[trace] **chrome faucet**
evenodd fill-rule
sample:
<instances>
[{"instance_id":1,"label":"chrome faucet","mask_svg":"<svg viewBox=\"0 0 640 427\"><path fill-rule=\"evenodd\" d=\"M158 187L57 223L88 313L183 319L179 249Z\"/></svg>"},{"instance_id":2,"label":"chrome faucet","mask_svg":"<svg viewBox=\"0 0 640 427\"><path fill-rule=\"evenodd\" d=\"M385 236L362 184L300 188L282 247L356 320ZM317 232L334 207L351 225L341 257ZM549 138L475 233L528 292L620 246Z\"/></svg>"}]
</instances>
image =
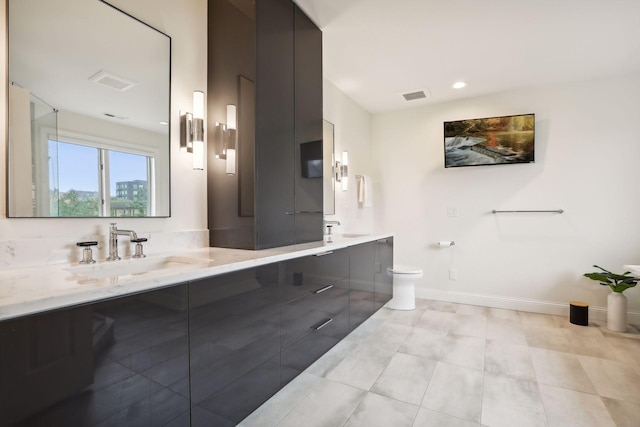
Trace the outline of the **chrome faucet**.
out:
<instances>
[{"instance_id":1,"label":"chrome faucet","mask_svg":"<svg viewBox=\"0 0 640 427\"><path fill-rule=\"evenodd\" d=\"M340 225L340 222L338 221L329 221L323 220L323 224L326 229L326 235L332 235L332 227L335 225Z\"/></svg>"},{"instance_id":2,"label":"chrome faucet","mask_svg":"<svg viewBox=\"0 0 640 427\"><path fill-rule=\"evenodd\" d=\"M117 236L122 235L129 236L130 240L134 242L146 241L146 239L139 239L136 233L132 230L121 230L117 229L117 223L110 223L109 248L109 255L106 259L106 261L116 261L121 259L118 254L118 241Z\"/></svg>"}]
</instances>

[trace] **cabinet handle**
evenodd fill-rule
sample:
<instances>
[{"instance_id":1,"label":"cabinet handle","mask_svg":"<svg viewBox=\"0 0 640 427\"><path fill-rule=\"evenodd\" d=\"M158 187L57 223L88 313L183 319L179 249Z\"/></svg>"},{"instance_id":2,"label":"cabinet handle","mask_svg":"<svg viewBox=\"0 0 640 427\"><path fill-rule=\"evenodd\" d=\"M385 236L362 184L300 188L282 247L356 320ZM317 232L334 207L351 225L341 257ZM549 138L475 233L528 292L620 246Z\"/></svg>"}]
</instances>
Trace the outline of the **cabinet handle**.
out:
<instances>
[{"instance_id":1,"label":"cabinet handle","mask_svg":"<svg viewBox=\"0 0 640 427\"><path fill-rule=\"evenodd\" d=\"M327 252L317 253L319 254L314 254L314 256L318 257L328 255L333 253L333 251L325 251Z\"/></svg>"},{"instance_id":2,"label":"cabinet handle","mask_svg":"<svg viewBox=\"0 0 640 427\"><path fill-rule=\"evenodd\" d=\"M325 286L310 292L315 294L319 294L328 290L334 287L332 286L334 285L327 285Z\"/></svg>"},{"instance_id":3,"label":"cabinet handle","mask_svg":"<svg viewBox=\"0 0 640 427\"><path fill-rule=\"evenodd\" d=\"M293 215L296 213L292 211L287 211L286 210L285 215Z\"/></svg>"},{"instance_id":4,"label":"cabinet handle","mask_svg":"<svg viewBox=\"0 0 640 427\"><path fill-rule=\"evenodd\" d=\"M324 212L320 211L296 211L295 214L321 214Z\"/></svg>"},{"instance_id":5,"label":"cabinet handle","mask_svg":"<svg viewBox=\"0 0 640 427\"><path fill-rule=\"evenodd\" d=\"M310 327L317 332L319 330L334 320L331 318L326 318Z\"/></svg>"}]
</instances>

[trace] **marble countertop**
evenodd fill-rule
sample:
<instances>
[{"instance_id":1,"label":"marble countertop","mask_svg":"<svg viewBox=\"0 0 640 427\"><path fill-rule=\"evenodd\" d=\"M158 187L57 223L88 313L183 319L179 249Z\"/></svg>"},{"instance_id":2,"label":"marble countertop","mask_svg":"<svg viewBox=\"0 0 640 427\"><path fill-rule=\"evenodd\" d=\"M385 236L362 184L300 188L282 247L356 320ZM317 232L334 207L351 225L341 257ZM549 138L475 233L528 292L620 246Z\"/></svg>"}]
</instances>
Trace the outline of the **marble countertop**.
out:
<instances>
[{"instance_id":1,"label":"marble countertop","mask_svg":"<svg viewBox=\"0 0 640 427\"><path fill-rule=\"evenodd\" d=\"M349 234L331 236L331 241L320 241L257 251L219 248L200 248L155 255L141 260L131 259L113 262L99 261L93 265L63 264L0 270L0 321L52 310L160 288L180 283L272 263L369 242L394 236L388 233L375 235Z\"/></svg>"}]
</instances>

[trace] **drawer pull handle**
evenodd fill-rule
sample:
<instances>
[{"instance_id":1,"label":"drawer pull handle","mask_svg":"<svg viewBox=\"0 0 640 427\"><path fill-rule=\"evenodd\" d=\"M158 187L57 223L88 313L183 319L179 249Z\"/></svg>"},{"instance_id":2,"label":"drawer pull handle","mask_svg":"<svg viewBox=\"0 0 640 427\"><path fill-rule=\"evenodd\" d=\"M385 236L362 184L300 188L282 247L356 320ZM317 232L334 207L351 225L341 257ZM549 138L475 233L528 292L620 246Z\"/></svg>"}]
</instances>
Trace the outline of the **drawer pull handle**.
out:
<instances>
[{"instance_id":1,"label":"drawer pull handle","mask_svg":"<svg viewBox=\"0 0 640 427\"><path fill-rule=\"evenodd\" d=\"M325 251L327 252L317 253L319 254L314 254L314 256L318 257L328 255L333 253L333 251Z\"/></svg>"},{"instance_id":2,"label":"drawer pull handle","mask_svg":"<svg viewBox=\"0 0 640 427\"><path fill-rule=\"evenodd\" d=\"M327 285L323 287L312 291L312 293L317 294L319 294L328 290L334 287L332 286L334 285Z\"/></svg>"},{"instance_id":3,"label":"drawer pull handle","mask_svg":"<svg viewBox=\"0 0 640 427\"><path fill-rule=\"evenodd\" d=\"M311 326L311 329L317 331L319 330L334 320L331 318L327 318Z\"/></svg>"}]
</instances>

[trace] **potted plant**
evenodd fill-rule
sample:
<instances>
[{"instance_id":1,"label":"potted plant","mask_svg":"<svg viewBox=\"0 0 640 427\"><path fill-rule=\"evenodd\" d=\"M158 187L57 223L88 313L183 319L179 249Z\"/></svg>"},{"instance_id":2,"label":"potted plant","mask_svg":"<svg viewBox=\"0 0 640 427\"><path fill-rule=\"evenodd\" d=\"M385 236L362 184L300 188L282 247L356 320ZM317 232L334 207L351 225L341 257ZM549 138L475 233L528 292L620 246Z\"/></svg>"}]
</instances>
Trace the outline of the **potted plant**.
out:
<instances>
[{"instance_id":1,"label":"potted plant","mask_svg":"<svg viewBox=\"0 0 640 427\"><path fill-rule=\"evenodd\" d=\"M626 297L623 293L626 289L635 287L640 279L631 275L628 271L622 274L613 273L601 267L595 265L593 266L601 270L601 272L585 273L584 276L590 279L600 282L601 285L610 287L612 291L608 296L607 313L607 328L616 332L625 332L627 328L627 301Z\"/></svg>"}]
</instances>

